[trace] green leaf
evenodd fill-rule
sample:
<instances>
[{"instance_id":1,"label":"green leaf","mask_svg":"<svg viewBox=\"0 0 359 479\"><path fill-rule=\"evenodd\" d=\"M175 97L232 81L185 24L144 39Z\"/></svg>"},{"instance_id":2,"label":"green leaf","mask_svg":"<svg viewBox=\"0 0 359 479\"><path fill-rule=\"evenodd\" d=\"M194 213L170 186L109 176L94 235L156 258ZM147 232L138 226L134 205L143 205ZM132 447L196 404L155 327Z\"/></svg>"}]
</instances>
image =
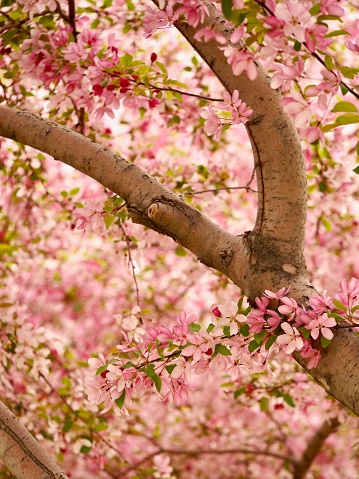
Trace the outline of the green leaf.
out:
<instances>
[{"instance_id":1,"label":"green leaf","mask_svg":"<svg viewBox=\"0 0 359 479\"><path fill-rule=\"evenodd\" d=\"M107 366L109 365L106 364L102 366L97 369L96 374L97 375L98 375L107 370Z\"/></svg>"},{"instance_id":2,"label":"green leaf","mask_svg":"<svg viewBox=\"0 0 359 479\"><path fill-rule=\"evenodd\" d=\"M176 368L176 364L173 364L169 365L165 367L168 373L171 374L174 369Z\"/></svg>"},{"instance_id":3,"label":"green leaf","mask_svg":"<svg viewBox=\"0 0 359 479\"><path fill-rule=\"evenodd\" d=\"M346 307L343 303L338 300L333 300L334 307L335 306L340 310L346 311Z\"/></svg>"},{"instance_id":4,"label":"green leaf","mask_svg":"<svg viewBox=\"0 0 359 479\"><path fill-rule=\"evenodd\" d=\"M332 313L328 313L328 317L332 317L336 319L337 322L345 321L347 319L342 316L336 313L330 312Z\"/></svg>"},{"instance_id":5,"label":"green leaf","mask_svg":"<svg viewBox=\"0 0 359 479\"><path fill-rule=\"evenodd\" d=\"M246 388L242 387L238 389L234 392L234 399L236 399L246 390L244 389Z\"/></svg>"},{"instance_id":6,"label":"green leaf","mask_svg":"<svg viewBox=\"0 0 359 479\"><path fill-rule=\"evenodd\" d=\"M328 55L325 55L324 63L328 70L332 70L334 67L334 63L332 57Z\"/></svg>"},{"instance_id":7,"label":"green leaf","mask_svg":"<svg viewBox=\"0 0 359 479\"><path fill-rule=\"evenodd\" d=\"M144 371L146 375L152 379L153 379L155 374L155 369L154 364L150 364L148 365L147 365Z\"/></svg>"},{"instance_id":8,"label":"green leaf","mask_svg":"<svg viewBox=\"0 0 359 479\"><path fill-rule=\"evenodd\" d=\"M358 112L358 110L356 106L353 103L345 101L339 101L332 110L332 112Z\"/></svg>"},{"instance_id":9,"label":"green leaf","mask_svg":"<svg viewBox=\"0 0 359 479\"><path fill-rule=\"evenodd\" d=\"M315 4L309 11L309 12L312 16L316 15L320 12L321 6L321 4L319 3Z\"/></svg>"},{"instance_id":10,"label":"green leaf","mask_svg":"<svg viewBox=\"0 0 359 479\"><path fill-rule=\"evenodd\" d=\"M231 355L231 351L225 346L221 344L217 344L215 347L215 351L220 354L224 356L229 356Z\"/></svg>"},{"instance_id":11,"label":"green leaf","mask_svg":"<svg viewBox=\"0 0 359 479\"><path fill-rule=\"evenodd\" d=\"M266 330L262 330L261 332L254 334L254 338L256 342L260 345L262 344L263 340L267 333Z\"/></svg>"},{"instance_id":12,"label":"green leaf","mask_svg":"<svg viewBox=\"0 0 359 479\"><path fill-rule=\"evenodd\" d=\"M265 344L265 349L268 350L269 350L269 348L273 345L276 340L276 336L272 335L267 339L267 340Z\"/></svg>"},{"instance_id":13,"label":"green leaf","mask_svg":"<svg viewBox=\"0 0 359 479\"><path fill-rule=\"evenodd\" d=\"M167 70L165 66L162 62L158 61L157 61L154 63L158 66L162 73L167 74Z\"/></svg>"},{"instance_id":14,"label":"green leaf","mask_svg":"<svg viewBox=\"0 0 359 479\"><path fill-rule=\"evenodd\" d=\"M105 9L110 7L111 5L112 7L112 0L104 0L104 2L102 8Z\"/></svg>"},{"instance_id":15,"label":"green leaf","mask_svg":"<svg viewBox=\"0 0 359 479\"><path fill-rule=\"evenodd\" d=\"M62 429L65 433L66 432L70 431L73 425L73 420L72 422L71 418L66 418L65 422Z\"/></svg>"},{"instance_id":16,"label":"green leaf","mask_svg":"<svg viewBox=\"0 0 359 479\"><path fill-rule=\"evenodd\" d=\"M329 340L323 336L321 336L321 344L323 348L326 348L331 342L331 340Z\"/></svg>"},{"instance_id":17,"label":"green leaf","mask_svg":"<svg viewBox=\"0 0 359 479\"><path fill-rule=\"evenodd\" d=\"M299 43L301 42L295 41L294 45L294 49L297 53L298 52L301 50L301 45L303 44Z\"/></svg>"},{"instance_id":18,"label":"green leaf","mask_svg":"<svg viewBox=\"0 0 359 479\"><path fill-rule=\"evenodd\" d=\"M225 326L223 329L223 331L224 335L228 337L229 339L231 336L230 332L230 328L229 326Z\"/></svg>"},{"instance_id":19,"label":"green leaf","mask_svg":"<svg viewBox=\"0 0 359 479\"><path fill-rule=\"evenodd\" d=\"M87 446L85 446L83 445L80 450L80 453L85 454L89 453L90 452L92 448Z\"/></svg>"},{"instance_id":20,"label":"green leaf","mask_svg":"<svg viewBox=\"0 0 359 479\"><path fill-rule=\"evenodd\" d=\"M347 30L340 29L342 30L336 30L329 33L324 36L324 38L328 38L343 35L349 35L349 32L345 31Z\"/></svg>"},{"instance_id":21,"label":"green leaf","mask_svg":"<svg viewBox=\"0 0 359 479\"><path fill-rule=\"evenodd\" d=\"M340 17L333 15L321 15L317 18L317 22L320 23L324 22L323 21L331 20L340 21L338 22L343 23L343 21Z\"/></svg>"},{"instance_id":22,"label":"green leaf","mask_svg":"<svg viewBox=\"0 0 359 479\"><path fill-rule=\"evenodd\" d=\"M249 352L251 353L256 350L256 349L260 347L260 344L257 343L257 341L253 340L249 343L248 348Z\"/></svg>"},{"instance_id":23,"label":"green leaf","mask_svg":"<svg viewBox=\"0 0 359 479\"><path fill-rule=\"evenodd\" d=\"M158 392L161 392L162 382L162 380L160 376L156 374L155 373L155 377L153 378L155 386Z\"/></svg>"},{"instance_id":24,"label":"green leaf","mask_svg":"<svg viewBox=\"0 0 359 479\"><path fill-rule=\"evenodd\" d=\"M301 327L298 328L298 329L303 337L308 340L310 339L311 330L308 329L303 326Z\"/></svg>"},{"instance_id":25,"label":"green leaf","mask_svg":"<svg viewBox=\"0 0 359 479\"><path fill-rule=\"evenodd\" d=\"M338 125L334 124L328 124L326 125L321 127L322 132L325 133L333 129L338 127Z\"/></svg>"},{"instance_id":26,"label":"green leaf","mask_svg":"<svg viewBox=\"0 0 359 479\"><path fill-rule=\"evenodd\" d=\"M347 113L349 114L339 116L335 119L335 123L338 124L343 125L355 123L359 123L359 115L355 115L354 113Z\"/></svg>"},{"instance_id":27,"label":"green leaf","mask_svg":"<svg viewBox=\"0 0 359 479\"><path fill-rule=\"evenodd\" d=\"M179 116L177 115L173 115L172 118L169 119L166 126L171 127L176 124L180 124L181 121Z\"/></svg>"},{"instance_id":28,"label":"green leaf","mask_svg":"<svg viewBox=\"0 0 359 479\"><path fill-rule=\"evenodd\" d=\"M208 325L210 326L208 326L206 331L208 332L206 333L210 333L215 327L215 326L212 322L211 324Z\"/></svg>"},{"instance_id":29,"label":"green leaf","mask_svg":"<svg viewBox=\"0 0 359 479\"><path fill-rule=\"evenodd\" d=\"M197 332L201 330L201 326L199 324L192 322L189 325L189 327L190 331Z\"/></svg>"},{"instance_id":30,"label":"green leaf","mask_svg":"<svg viewBox=\"0 0 359 479\"><path fill-rule=\"evenodd\" d=\"M357 167L353 169L353 173L354 172L357 174L359 174L359 164ZM358 149L359 144L358 142L357 149ZM359 156L359 151L358 154Z\"/></svg>"},{"instance_id":31,"label":"green leaf","mask_svg":"<svg viewBox=\"0 0 359 479\"><path fill-rule=\"evenodd\" d=\"M120 61L122 66L126 68L128 68L131 64L133 60L133 56L127 53L126 53L121 59Z\"/></svg>"},{"instance_id":32,"label":"green leaf","mask_svg":"<svg viewBox=\"0 0 359 479\"><path fill-rule=\"evenodd\" d=\"M295 404L292 398L289 394L283 394L283 399L289 406L294 408L295 406Z\"/></svg>"},{"instance_id":33,"label":"green leaf","mask_svg":"<svg viewBox=\"0 0 359 479\"><path fill-rule=\"evenodd\" d=\"M81 188L77 187L71 190L70 191L70 195L74 196L75 195L81 190L79 189Z\"/></svg>"},{"instance_id":34,"label":"green leaf","mask_svg":"<svg viewBox=\"0 0 359 479\"><path fill-rule=\"evenodd\" d=\"M322 216L321 221L326 230L329 232L331 231L331 225L330 221L323 217Z\"/></svg>"},{"instance_id":35,"label":"green leaf","mask_svg":"<svg viewBox=\"0 0 359 479\"><path fill-rule=\"evenodd\" d=\"M109 215L104 217L104 221L107 229L109 229L112 224L114 220L115 219L113 215Z\"/></svg>"},{"instance_id":36,"label":"green leaf","mask_svg":"<svg viewBox=\"0 0 359 479\"><path fill-rule=\"evenodd\" d=\"M222 10L225 17L226 18L231 21L232 15L233 1L231 0L221 0L222 6Z\"/></svg>"},{"instance_id":37,"label":"green leaf","mask_svg":"<svg viewBox=\"0 0 359 479\"><path fill-rule=\"evenodd\" d=\"M359 155L359 141L356 146L356 153L358 157Z\"/></svg>"},{"instance_id":38,"label":"green leaf","mask_svg":"<svg viewBox=\"0 0 359 479\"><path fill-rule=\"evenodd\" d=\"M269 401L268 397L262 397L260 400L259 404L260 406L260 410L263 412L268 410L268 407Z\"/></svg>"},{"instance_id":39,"label":"green leaf","mask_svg":"<svg viewBox=\"0 0 359 479\"><path fill-rule=\"evenodd\" d=\"M119 398L115 400L116 405L121 409L124 403L126 395L126 391L124 388L123 392Z\"/></svg>"},{"instance_id":40,"label":"green leaf","mask_svg":"<svg viewBox=\"0 0 359 479\"><path fill-rule=\"evenodd\" d=\"M175 249L175 254L180 257L185 257L187 255L187 251L181 246L177 246L176 251Z\"/></svg>"}]
</instances>

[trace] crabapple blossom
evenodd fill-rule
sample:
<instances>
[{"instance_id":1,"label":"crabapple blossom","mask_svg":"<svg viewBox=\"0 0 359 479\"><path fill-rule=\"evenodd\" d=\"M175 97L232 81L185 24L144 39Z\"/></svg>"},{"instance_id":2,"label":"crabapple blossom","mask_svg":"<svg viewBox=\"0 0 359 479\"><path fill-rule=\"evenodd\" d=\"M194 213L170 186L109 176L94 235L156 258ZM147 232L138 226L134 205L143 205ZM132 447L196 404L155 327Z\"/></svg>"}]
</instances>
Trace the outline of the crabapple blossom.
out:
<instances>
[{"instance_id":1,"label":"crabapple blossom","mask_svg":"<svg viewBox=\"0 0 359 479\"><path fill-rule=\"evenodd\" d=\"M285 350L286 354L291 354L293 351L302 349L303 345L304 345L303 340L298 330L294 327L293 327L288 323L282 323L280 327L284 330L285 334L277 337L276 342L281 346L286 346Z\"/></svg>"},{"instance_id":2,"label":"crabapple blossom","mask_svg":"<svg viewBox=\"0 0 359 479\"><path fill-rule=\"evenodd\" d=\"M331 340L333 337L333 333L330 328L336 326L336 320L332 317L330 317L325 313L320 316L309 323L308 328L311 329L311 335L313 339L318 339L320 332L326 339Z\"/></svg>"}]
</instances>

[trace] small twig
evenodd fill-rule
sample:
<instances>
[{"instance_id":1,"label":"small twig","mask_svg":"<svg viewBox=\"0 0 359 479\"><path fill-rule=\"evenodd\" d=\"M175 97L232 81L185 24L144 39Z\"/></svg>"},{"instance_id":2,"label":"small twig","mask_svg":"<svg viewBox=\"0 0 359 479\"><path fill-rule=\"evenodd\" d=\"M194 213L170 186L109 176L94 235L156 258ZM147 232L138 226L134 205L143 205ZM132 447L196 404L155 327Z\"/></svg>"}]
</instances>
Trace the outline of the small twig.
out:
<instances>
[{"instance_id":1,"label":"small twig","mask_svg":"<svg viewBox=\"0 0 359 479\"><path fill-rule=\"evenodd\" d=\"M76 23L76 19L75 15L76 13L75 0L68 0L69 21L69 22L73 29L73 32L75 40L76 42L77 36Z\"/></svg>"},{"instance_id":2,"label":"small twig","mask_svg":"<svg viewBox=\"0 0 359 479\"><path fill-rule=\"evenodd\" d=\"M305 41L303 44L312 56L318 60L326 69L334 74L337 79L337 76L335 72L328 68L323 60L316 52L312 52L308 47ZM357 93L343 81L340 81L341 86L342 85L349 91L357 98L359 99L359 93ZM274 16L276 15L271 11L271 9L266 6L263 2L259 0L255 0L257 4L258 4L271 15Z\"/></svg>"},{"instance_id":3,"label":"small twig","mask_svg":"<svg viewBox=\"0 0 359 479\"><path fill-rule=\"evenodd\" d=\"M218 102L224 102L224 100L219 98L214 98L208 97L201 95L187 92L181 91L177 89L169 87L158 87L154 85L150 84L146 85L146 84L142 82L136 83L140 85L148 86L156 90L163 91L167 91L179 93L182 95L185 95L202 99L209 101Z\"/></svg>"},{"instance_id":4,"label":"small twig","mask_svg":"<svg viewBox=\"0 0 359 479\"><path fill-rule=\"evenodd\" d=\"M127 246L128 255L129 259L129 262L131 266L133 279L135 284L137 306L140 306L139 289L136 274L135 272L135 268L131 254L131 242L125 230L124 229L123 225L120 225L120 228L124 236Z\"/></svg>"},{"instance_id":5,"label":"small twig","mask_svg":"<svg viewBox=\"0 0 359 479\"><path fill-rule=\"evenodd\" d=\"M219 98L213 98L193 93L182 91L174 88L168 87L161 87L154 85L150 83L147 84L143 82L136 82L136 80L130 79L129 80L129 81L136 85L140 85L143 86L148 87L154 90L165 91L174 92L179 94L193 97L203 99L207 101L222 102L224 102L224 100ZM121 74L110 72L109 73L110 75L116 77L117 79L120 75Z\"/></svg>"},{"instance_id":6,"label":"small twig","mask_svg":"<svg viewBox=\"0 0 359 479\"><path fill-rule=\"evenodd\" d=\"M206 455L213 455L236 454L252 454L256 456L260 455L270 457L281 460L291 462L294 466L296 463L296 459L293 457L267 451L247 449L243 448L237 449L236 448L230 449L216 449L218 450L206 449L191 450L181 449L174 449L160 448L154 452L147 455L141 460L132 466L129 467L122 471L121 472L120 478L126 477L126 476L131 470L135 470L158 454L179 455L195 456Z\"/></svg>"},{"instance_id":7,"label":"small twig","mask_svg":"<svg viewBox=\"0 0 359 479\"><path fill-rule=\"evenodd\" d=\"M247 185L246 186L236 187L223 187L212 189L208 189L199 191L187 192L181 193L184 195L191 196L205 193L212 192L216 192L222 190L235 190L244 189L247 191L251 191L256 193L258 191L251 188Z\"/></svg>"},{"instance_id":8,"label":"small twig","mask_svg":"<svg viewBox=\"0 0 359 479\"><path fill-rule=\"evenodd\" d=\"M39 375L49 387L50 388L52 393L59 397L61 401L62 401L75 417L77 417L86 425L87 425L87 421L86 420L81 418L81 416L77 416L76 412L72 407L66 400L66 398L57 391L55 389L45 376L41 373L39 373ZM118 449L105 439L96 431L89 427L89 429L93 435L97 437L99 441L100 441L107 445L107 446L118 454L124 462L128 462L123 456L121 451Z\"/></svg>"}]
</instances>

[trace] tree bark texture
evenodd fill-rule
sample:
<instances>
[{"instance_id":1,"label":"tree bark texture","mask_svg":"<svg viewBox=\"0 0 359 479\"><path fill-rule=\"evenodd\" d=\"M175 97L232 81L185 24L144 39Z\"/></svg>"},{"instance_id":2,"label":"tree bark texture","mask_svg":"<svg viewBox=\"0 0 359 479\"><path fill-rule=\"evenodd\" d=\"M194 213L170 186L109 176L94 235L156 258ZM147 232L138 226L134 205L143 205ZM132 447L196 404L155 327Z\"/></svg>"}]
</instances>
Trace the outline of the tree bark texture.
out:
<instances>
[{"instance_id":1,"label":"tree bark texture","mask_svg":"<svg viewBox=\"0 0 359 479\"><path fill-rule=\"evenodd\" d=\"M43 448L5 405L0 400L0 458L5 464L13 475L18 479L68 479L68 477L64 474L53 460L47 454Z\"/></svg>"}]
</instances>

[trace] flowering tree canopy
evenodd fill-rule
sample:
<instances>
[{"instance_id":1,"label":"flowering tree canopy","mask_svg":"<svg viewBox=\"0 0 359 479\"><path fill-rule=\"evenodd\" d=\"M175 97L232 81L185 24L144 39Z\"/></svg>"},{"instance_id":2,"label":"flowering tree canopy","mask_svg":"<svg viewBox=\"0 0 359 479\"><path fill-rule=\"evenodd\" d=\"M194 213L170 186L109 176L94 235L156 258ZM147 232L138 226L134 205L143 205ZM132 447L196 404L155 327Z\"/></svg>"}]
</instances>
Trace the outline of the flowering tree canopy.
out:
<instances>
[{"instance_id":1,"label":"flowering tree canopy","mask_svg":"<svg viewBox=\"0 0 359 479\"><path fill-rule=\"evenodd\" d=\"M202 0L99 0L0 0L0 177L2 192L0 201L1 309L0 444L1 478L246 478L355 478L358 466L357 417L359 413L359 269L356 238L359 232L358 160L359 152L359 21L357 5L351 0L225 0L207 3Z\"/></svg>"}]
</instances>

